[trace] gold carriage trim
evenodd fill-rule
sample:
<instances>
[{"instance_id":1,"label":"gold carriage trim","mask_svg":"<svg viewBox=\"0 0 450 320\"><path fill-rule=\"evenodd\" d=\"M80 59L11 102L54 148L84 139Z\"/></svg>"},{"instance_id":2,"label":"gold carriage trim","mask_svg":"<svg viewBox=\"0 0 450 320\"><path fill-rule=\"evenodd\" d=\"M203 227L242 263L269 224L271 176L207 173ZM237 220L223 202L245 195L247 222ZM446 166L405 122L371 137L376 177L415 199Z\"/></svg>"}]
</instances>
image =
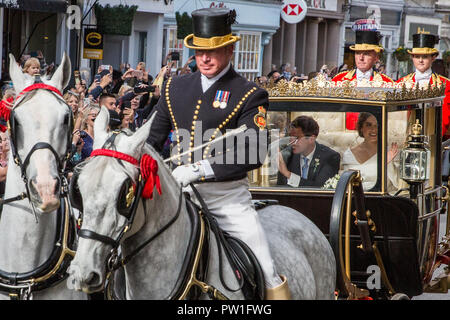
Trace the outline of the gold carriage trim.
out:
<instances>
[{"instance_id":1,"label":"gold carriage trim","mask_svg":"<svg viewBox=\"0 0 450 320\"><path fill-rule=\"evenodd\" d=\"M258 87L254 87L248 91L241 99L238 104L222 123L215 129L213 134L210 138L208 142L212 142L216 137L220 130L225 127L228 123L238 112L244 103L252 93L258 89ZM203 159L212 157L212 155L207 155L210 149L211 144L210 143L207 147L206 145L203 155Z\"/></svg>"},{"instance_id":2,"label":"gold carriage trim","mask_svg":"<svg viewBox=\"0 0 450 320\"><path fill-rule=\"evenodd\" d=\"M268 91L270 97L324 97L342 99L347 99L364 100L380 102L397 101L406 101L420 99L437 98L445 95L445 87L441 81L437 81L430 85L424 87L420 87L416 84L408 87L405 82L399 83L391 83L385 82L379 74L375 75L373 81L366 81L359 87L357 82L347 80L335 82L328 80L320 73L318 76L313 79L301 83L289 82L283 79L275 84L271 80L268 85L261 86Z\"/></svg>"}]
</instances>

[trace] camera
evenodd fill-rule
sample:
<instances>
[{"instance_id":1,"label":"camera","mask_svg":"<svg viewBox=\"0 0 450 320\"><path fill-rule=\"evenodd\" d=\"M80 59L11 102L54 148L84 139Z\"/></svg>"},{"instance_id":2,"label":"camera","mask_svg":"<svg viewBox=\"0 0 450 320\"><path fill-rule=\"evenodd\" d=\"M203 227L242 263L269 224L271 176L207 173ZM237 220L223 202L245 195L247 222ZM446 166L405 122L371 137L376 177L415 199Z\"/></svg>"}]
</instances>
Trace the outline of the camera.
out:
<instances>
[{"instance_id":1,"label":"camera","mask_svg":"<svg viewBox=\"0 0 450 320\"><path fill-rule=\"evenodd\" d=\"M141 87L138 86L134 87L134 93L137 94L145 92L146 93L154 92L155 91L155 87L151 85L147 86Z\"/></svg>"},{"instance_id":2,"label":"camera","mask_svg":"<svg viewBox=\"0 0 450 320\"><path fill-rule=\"evenodd\" d=\"M171 60L175 61L179 61L180 60L180 56L179 52L172 52L171 55Z\"/></svg>"}]
</instances>

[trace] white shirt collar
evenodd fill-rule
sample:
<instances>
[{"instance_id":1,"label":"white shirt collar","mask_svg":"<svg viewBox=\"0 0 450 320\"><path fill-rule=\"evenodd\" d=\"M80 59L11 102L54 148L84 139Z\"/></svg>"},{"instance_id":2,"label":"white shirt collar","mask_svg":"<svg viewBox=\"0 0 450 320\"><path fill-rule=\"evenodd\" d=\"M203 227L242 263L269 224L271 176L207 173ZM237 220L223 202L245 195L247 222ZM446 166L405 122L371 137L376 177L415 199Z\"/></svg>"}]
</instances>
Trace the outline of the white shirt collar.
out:
<instances>
[{"instance_id":1,"label":"white shirt collar","mask_svg":"<svg viewBox=\"0 0 450 320\"><path fill-rule=\"evenodd\" d=\"M424 72L423 73L416 69L415 76L415 80L417 81L421 81L425 80L429 81L430 78L432 74L432 69L430 68Z\"/></svg>"},{"instance_id":2,"label":"white shirt collar","mask_svg":"<svg viewBox=\"0 0 450 320\"><path fill-rule=\"evenodd\" d=\"M372 75L373 70L371 69L365 72L360 71L362 70L357 69L356 74L357 72L357 80L360 80L365 79L370 80L370 79Z\"/></svg>"},{"instance_id":3,"label":"white shirt collar","mask_svg":"<svg viewBox=\"0 0 450 320\"><path fill-rule=\"evenodd\" d=\"M231 66L231 62L230 62L227 67L224 68L219 74L212 78L207 78L205 75L201 74L201 80L202 88L203 92L205 92L218 80L230 70Z\"/></svg>"},{"instance_id":4,"label":"white shirt collar","mask_svg":"<svg viewBox=\"0 0 450 320\"><path fill-rule=\"evenodd\" d=\"M314 148L306 157L308 160L308 165L310 165L314 155L316 149L316 145L315 144ZM302 164L300 165L303 165L303 163L305 156L302 155L301 158Z\"/></svg>"}]
</instances>

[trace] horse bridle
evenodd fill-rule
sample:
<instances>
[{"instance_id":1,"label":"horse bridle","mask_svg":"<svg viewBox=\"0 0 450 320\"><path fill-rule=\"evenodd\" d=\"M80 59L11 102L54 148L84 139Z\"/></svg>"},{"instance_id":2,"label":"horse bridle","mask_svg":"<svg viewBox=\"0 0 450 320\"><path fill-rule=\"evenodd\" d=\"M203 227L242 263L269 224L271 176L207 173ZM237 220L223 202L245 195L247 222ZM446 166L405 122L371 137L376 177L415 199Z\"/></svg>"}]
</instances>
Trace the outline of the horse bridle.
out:
<instances>
[{"instance_id":1,"label":"horse bridle","mask_svg":"<svg viewBox=\"0 0 450 320\"><path fill-rule=\"evenodd\" d=\"M14 161L19 167L21 171L21 175L26 187L26 193L12 199L20 200L26 197L31 198L26 170L29 164L31 156L35 151L43 149L49 149L56 159L59 183L62 188L59 188L60 197L63 190L68 191L68 186L64 176L65 163L69 159L71 152L73 124L73 114L72 110L63 99L60 91L54 87L43 83L37 75L34 84L25 88L17 97L16 101L11 111L8 123L10 138L10 148ZM23 162L16 148L17 143L16 138L17 122L15 118L15 111L21 104L29 93L39 89L46 90L54 94L68 109L68 116L65 117L64 124L68 125L66 150L65 155L61 158L52 146L46 142L37 142L31 149L26 156ZM5 199L2 203L8 203L10 199ZM34 205L32 204L34 214L36 215Z\"/></svg>"},{"instance_id":2,"label":"horse bridle","mask_svg":"<svg viewBox=\"0 0 450 320\"><path fill-rule=\"evenodd\" d=\"M71 248L75 240L75 227L71 218L71 211L70 204L67 198L68 186L64 174L65 161L69 158L71 151L71 139L73 124L73 115L72 110L66 103L62 97L61 92L55 87L42 83L37 75L33 85L27 87L18 95L14 106L10 114L10 118L8 124L11 142L10 147L15 163L20 167L22 178L25 184L26 192L12 198L0 200L4 204L27 198L31 200L28 184L28 180L26 172L32 154L36 151L42 149L49 149L55 157L57 161L58 177L61 187L59 193L62 200L57 216L57 233L56 242L49 258L41 265L29 272L20 273L0 271L0 291L4 291L8 292L11 299L18 299L22 298L29 299L32 297L32 291L37 291L45 289L63 280L67 277L66 271L75 253ZM16 121L14 115L14 111L24 101L24 97L31 92L40 89L46 90L55 94L56 97L67 106L69 113L65 121L69 127L67 137L67 146L66 153L62 159L50 144L46 142L37 142L28 153L23 163L16 149ZM35 216L37 220L34 204L30 201Z\"/></svg>"},{"instance_id":3,"label":"horse bridle","mask_svg":"<svg viewBox=\"0 0 450 320\"><path fill-rule=\"evenodd\" d=\"M130 187L126 180L122 186L119 194L119 198L124 196L124 190L129 190L124 199L118 199L118 204L116 204L119 214L126 218L126 223L115 239L111 237L99 234L90 230L80 228L78 235L82 238L98 241L112 247L111 251L106 259L106 264L107 278L113 272L126 264L139 252L174 223L180 215L182 200L182 193L180 189L180 194L178 208L174 217L151 237L140 245L132 252L122 259L118 256L118 248L124 235L132 227L137 211L139 200L145 200L143 194L149 181L149 191L153 192L155 185L159 194L161 194L159 182L159 178L156 173L158 169L156 160L147 154L143 155L140 161L129 155L110 149L105 149L106 145L114 147L114 141L118 134L124 131L115 131L105 143L101 149L92 150L91 157L103 156L116 158L123 167L122 161L125 161L137 167L139 172L137 185ZM146 161L144 160L148 160L153 169L149 176L146 169L143 165ZM127 203L127 211L122 211L120 203L125 200ZM81 199L71 194L71 198ZM156 175L156 181L151 182L155 177L151 174ZM81 203L74 205L82 207ZM143 201L145 211L145 201ZM152 196L145 196L151 198Z\"/></svg>"}]
</instances>

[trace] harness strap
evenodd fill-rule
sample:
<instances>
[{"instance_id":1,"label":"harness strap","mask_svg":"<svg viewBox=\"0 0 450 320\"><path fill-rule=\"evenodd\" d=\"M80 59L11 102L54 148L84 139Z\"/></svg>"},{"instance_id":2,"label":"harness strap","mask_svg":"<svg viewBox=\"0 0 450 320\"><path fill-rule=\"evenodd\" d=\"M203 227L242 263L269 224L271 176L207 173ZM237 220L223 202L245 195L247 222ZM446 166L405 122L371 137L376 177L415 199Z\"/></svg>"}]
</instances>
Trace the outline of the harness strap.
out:
<instances>
[{"instance_id":1,"label":"harness strap","mask_svg":"<svg viewBox=\"0 0 450 320\"><path fill-rule=\"evenodd\" d=\"M29 86L22 90L16 98L16 102L25 94L34 90L41 89L43 89L51 91L56 93L57 94L62 97L62 93L56 88L52 86L48 85L44 83L40 82L41 83L34 83L34 84Z\"/></svg>"},{"instance_id":2,"label":"harness strap","mask_svg":"<svg viewBox=\"0 0 450 320\"><path fill-rule=\"evenodd\" d=\"M205 202L198 191L191 182L190 185L196 197L200 203L204 216L208 222L212 231L215 235L218 249L219 259L219 275L223 286L228 290L234 292L238 291L242 289L244 285L243 273L239 266L242 265L239 258L231 248L226 239L227 234L219 227L217 221L212 215L207 206ZM232 267L236 277L239 284L238 288L234 290L228 287L223 277L223 273L222 252L221 245L223 246L224 250L229 262Z\"/></svg>"},{"instance_id":3,"label":"harness strap","mask_svg":"<svg viewBox=\"0 0 450 320\"><path fill-rule=\"evenodd\" d=\"M93 150L90 156L92 157L99 156L103 156L112 157L117 159L126 161L136 166L138 166L139 162L138 160L131 156L120 152L118 151L107 149L96 149L94 150Z\"/></svg>"},{"instance_id":4,"label":"harness strap","mask_svg":"<svg viewBox=\"0 0 450 320\"><path fill-rule=\"evenodd\" d=\"M143 243L137 247L137 248L124 258L122 260L120 265L113 267L113 271L117 270L119 267L124 266L137 254L146 246L151 242L157 237L169 228L178 218L181 212L182 202L182 196L183 194L181 190L180 191L179 202L176 214L175 215L171 220L156 233L151 237Z\"/></svg>"},{"instance_id":5,"label":"harness strap","mask_svg":"<svg viewBox=\"0 0 450 320\"><path fill-rule=\"evenodd\" d=\"M107 244L111 245L115 249L118 245L117 241L107 236L101 235L95 232L86 229L82 229L78 231L78 236L82 238L96 240L101 242Z\"/></svg>"}]
</instances>

